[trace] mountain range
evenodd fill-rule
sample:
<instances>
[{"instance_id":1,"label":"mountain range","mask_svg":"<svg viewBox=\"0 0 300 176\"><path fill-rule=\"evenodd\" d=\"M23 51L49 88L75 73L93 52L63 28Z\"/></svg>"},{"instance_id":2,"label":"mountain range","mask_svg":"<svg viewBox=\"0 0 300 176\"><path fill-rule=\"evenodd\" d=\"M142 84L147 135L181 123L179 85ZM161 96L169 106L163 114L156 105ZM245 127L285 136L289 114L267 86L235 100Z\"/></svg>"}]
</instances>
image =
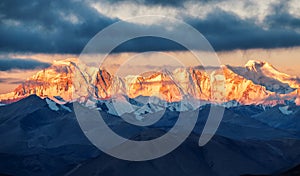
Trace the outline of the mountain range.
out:
<instances>
[{"instance_id":1,"label":"mountain range","mask_svg":"<svg viewBox=\"0 0 300 176\"><path fill-rule=\"evenodd\" d=\"M279 71L269 63L255 60L251 60L243 67L223 66L210 72L200 67L178 68L171 71L166 70L147 72L140 75L128 75L124 77L113 75L104 69L88 66L76 59L65 59L67 60L56 61L48 68L41 70L18 86L14 91L9 93L0 95L0 102L5 104L17 101L30 95L34 94L42 98L48 97L58 103L71 102L75 101L86 102L111 99L119 99L118 97L136 98L139 97L155 97L167 102L179 102L185 99L206 102L212 102L229 105L234 104L250 105L253 104L271 105L291 103L300 104L300 81L297 77L286 74ZM220 82L224 84L223 88Z\"/></svg>"},{"instance_id":2,"label":"mountain range","mask_svg":"<svg viewBox=\"0 0 300 176\"><path fill-rule=\"evenodd\" d=\"M247 175L278 175L300 164L300 129L299 82L298 78L280 72L269 63L251 60L243 67L222 66L218 69L207 71L200 67L180 68L170 71L166 70L149 72L138 75L129 75L125 77L119 77L97 67L89 67L75 59L68 59L61 61L56 61L48 68L41 70L21 84L11 93L0 95L1 101L4 105L0 106L0 138L3 142L0 146L0 174L9 175L120 175L214 175L218 176ZM86 138L77 121L74 107L80 107L87 115L91 108L100 112L102 117L112 130L122 136L136 141L154 139L168 132L178 118L180 111L184 111L188 115L195 111L199 112L197 123L192 132L184 143L171 153L155 160L139 162L124 161L112 157L99 150ZM202 132L210 111L211 104L225 107L224 115L217 132L208 144L202 147L198 146L199 137ZM138 119L158 116L162 118L150 126L137 126L127 123L121 115ZM212 88L211 84L220 85L220 81L225 83L225 90ZM212 93L220 95L220 99L212 97ZM297 173L297 167L290 172Z\"/></svg>"}]
</instances>

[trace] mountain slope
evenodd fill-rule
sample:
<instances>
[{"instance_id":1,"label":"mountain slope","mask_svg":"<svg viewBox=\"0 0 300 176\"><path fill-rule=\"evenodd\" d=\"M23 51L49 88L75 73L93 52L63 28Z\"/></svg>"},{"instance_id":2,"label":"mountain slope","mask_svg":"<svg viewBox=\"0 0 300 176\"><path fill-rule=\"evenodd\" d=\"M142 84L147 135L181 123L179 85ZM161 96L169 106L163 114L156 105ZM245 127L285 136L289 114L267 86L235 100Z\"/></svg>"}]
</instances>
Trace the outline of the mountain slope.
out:
<instances>
[{"instance_id":1,"label":"mountain slope","mask_svg":"<svg viewBox=\"0 0 300 176\"><path fill-rule=\"evenodd\" d=\"M203 106L199 111L198 121L192 133L184 143L174 151L164 157L150 161L138 162L123 161L109 156L105 154L92 145L84 135L78 124L71 104L64 104L72 110L66 110L57 104L58 110L52 110L46 100L33 95L18 102L0 107L0 137L4 142L0 147L0 174L15 175L110 175L157 175L162 176L167 174L178 175L217 175L222 176L250 174L274 174L288 169L300 163L299 155L300 139L287 129L281 130L271 127L255 119L241 115L237 112L252 113L253 108L259 115L265 111L257 111L257 107L239 106L239 110L225 109L225 115L217 132L213 139L204 147L198 147L198 140L210 109L209 105ZM175 123L179 113L171 111L166 111L161 120L151 126L145 127L130 126L119 117L100 111L107 124L118 134L134 140L148 140L164 134ZM82 110L87 113L91 110L82 106Z\"/></svg>"},{"instance_id":2,"label":"mountain slope","mask_svg":"<svg viewBox=\"0 0 300 176\"><path fill-rule=\"evenodd\" d=\"M266 62L259 61L253 60L249 60L245 66L246 67L232 67L228 66L231 70L247 79L251 80L255 83L264 86L268 90L282 94L287 94L292 92L296 89L298 89L300 84L300 80L295 77L293 77L284 73L278 71L275 67L270 64Z\"/></svg>"}]
</instances>

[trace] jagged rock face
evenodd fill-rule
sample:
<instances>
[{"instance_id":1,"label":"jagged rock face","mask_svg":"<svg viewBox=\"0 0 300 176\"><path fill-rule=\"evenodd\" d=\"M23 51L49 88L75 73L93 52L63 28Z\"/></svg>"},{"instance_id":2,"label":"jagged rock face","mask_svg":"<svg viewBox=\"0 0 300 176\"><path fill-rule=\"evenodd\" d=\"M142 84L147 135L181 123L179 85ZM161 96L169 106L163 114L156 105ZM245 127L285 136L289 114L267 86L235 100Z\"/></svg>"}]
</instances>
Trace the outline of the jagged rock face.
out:
<instances>
[{"instance_id":1,"label":"jagged rock face","mask_svg":"<svg viewBox=\"0 0 300 176\"><path fill-rule=\"evenodd\" d=\"M144 96L155 96L163 99L169 102L181 101L182 97L181 92L179 88L169 75L164 73L154 73L149 76L143 77L145 76L127 76L125 79L126 88L127 94L129 97L136 97L141 95Z\"/></svg>"},{"instance_id":2,"label":"jagged rock face","mask_svg":"<svg viewBox=\"0 0 300 176\"><path fill-rule=\"evenodd\" d=\"M107 98L111 96L109 91L107 90L111 87L113 79L113 78L107 71L98 69L99 70L96 76L95 85L96 90L95 92L95 96L98 98Z\"/></svg>"},{"instance_id":3,"label":"jagged rock face","mask_svg":"<svg viewBox=\"0 0 300 176\"><path fill-rule=\"evenodd\" d=\"M107 98L111 97L111 94L117 92L115 89L121 90L121 88L113 88L113 81L116 82L117 77L113 77L105 70L98 69L94 68L89 68L84 65L80 64L76 61L72 60L68 60L62 61L55 62L52 66L48 68L38 72L16 88L13 94L6 94L9 96L8 99L14 99L20 97L25 97L29 95L34 94L41 97L48 97L52 98L56 96L59 96L65 100L70 101L84 97L95 96L95 98Z\"/></svg>"},{"instance_id":4,"label":"jagged rock face","mask_svg":"<svg viewBox=\"0 0 300 176\"><path fill-rule=\"evenodd\" d=\"M237 67L224 66L220 69L216 70L209 74L202 69L198 68L180 68L176 69L172 72L165 71L159 72L150 72L139 75L129 75L124 78L120 78L111 74L105 70L94 67L89 67L75 60L56 61L51 67L50 67L39 72L17 87L14 92L6 94L0 96L2 102L9 102L34 94L39 96L52 98L57 95L68 101L86 99L90 97L98 99L106 99L121 94L133 98L140 96L155 96L160 98L169 102L176 102L181 100L185 97L214 102L225 102L234 100L243 104L272 104L281 103L285 100L289 100L294 99L297 104L300 104L299 96L299 92L300 87L296 78L279 72L271 65L263 62L253 61L249 61L245 67L235 68ZM273 84L272 79L281 83L280 90L284 84L293 89L291 93L287 88L284 93L276 89L272 89L268 86ZM267 82L271 80L271 84Z\"/></svg>"},{"instance_id":5,"label":"jagged rock face","mask_svg":"<svg viewBox=\"0 0 300 176\"><path fill-rule=\"evenodd\" d=\"M121 80L118 76L114 76L105 70L103 70L99 69L97 72L95 81L90 83L92 84L91 85L95 87L95 94L94 94L96 98L105 99L111 98L112 96L120 94L126 94L125 87L123 80Z\"/></svg>"},{"instance_id":6,"label":"jagged rock face","mask_svg":"<svg viewBox=\"0 0 300 176\"><path fill-rule=\"evenodd\" d=\"M20 85L14 90L14 95L15 97L26 96L33 94L35 94L41 97L51 97L56 96L58 95L67 100L73 99L72 98L72 77L74 69L74 67L70 62L62 64L63 63L52 65L50 68L40 71Z\"/></svg>"},{"instance_id":7,"label":"jagged rock face","mask_svg":"<svg viewBox=\"0 0 300 176\"><path fill-rule=\"evenodd\" d=\"M203 70L201 70L190 68L188 69L184 68L180 68L175 70L174 69L173 75L174 79L178 84L184 93L198 99L207 100L211 99L211 87L210 78L208 74Z\"/></svg>"},{"instance_id":8,"label":"jagged rock face","mask_svg":"<svg viewBox=\"0 0 300 176\"><path fill-rule=\"evenodd\" d=\"M266 90L266 88L262 86L254 84L251 80L248 80L243 77L236 74L228 68L224 68L223 71L224 71L224 75L226 79L226 84L225 82L226 88L226 94L225 96L227 101L236 100L241 103L244 104L251 104L254 102L259 103L263 103L267 98L268 97L272 95L272 93Z\"/></svg>"}]
</instances>

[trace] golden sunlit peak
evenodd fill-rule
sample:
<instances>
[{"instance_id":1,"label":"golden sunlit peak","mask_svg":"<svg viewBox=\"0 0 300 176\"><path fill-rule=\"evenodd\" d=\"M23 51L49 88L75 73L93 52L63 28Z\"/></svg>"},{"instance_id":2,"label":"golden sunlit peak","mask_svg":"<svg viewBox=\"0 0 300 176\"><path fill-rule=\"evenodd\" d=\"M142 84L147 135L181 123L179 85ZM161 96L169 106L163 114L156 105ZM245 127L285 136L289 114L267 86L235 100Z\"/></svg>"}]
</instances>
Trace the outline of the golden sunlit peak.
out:
<instances>
[{"instance_id":1,"label":"golden sunlit peak","mask_svg":"<svg viewBox=\"0 0 300 176\"><path fill-rule=\"evenodd\" d=\"M267 66L272 67L274 66L272 66L268 63L263 61L255 60L249 60L245 65L245 67L249 70L257 71L258 66L259 67L262 67L266 65Z\"/></svg>"},{"instance_id":2,"label":"golden sunlit peak","mask_svg":"<svg viewBox=\"0 0 300 176\"><path fill-rule=\"evenodd\" d=\"M257 65L262 66L266 64L266 62L257 60L249 60L245 65L245 67L255 67Z\"/></svg>"},{"instance_id":3,"label":"golden sunlit peak","mask_svg":"<svg viewBox=\"0 0 300 176\"><path fill-rule=\"evenodd\" d=\"M78 63L79 62L78 58L66 58L68 59L60 60L54 60L53 63L55 65L70 65L70 63Z\"/></svg>"}]
</instances>

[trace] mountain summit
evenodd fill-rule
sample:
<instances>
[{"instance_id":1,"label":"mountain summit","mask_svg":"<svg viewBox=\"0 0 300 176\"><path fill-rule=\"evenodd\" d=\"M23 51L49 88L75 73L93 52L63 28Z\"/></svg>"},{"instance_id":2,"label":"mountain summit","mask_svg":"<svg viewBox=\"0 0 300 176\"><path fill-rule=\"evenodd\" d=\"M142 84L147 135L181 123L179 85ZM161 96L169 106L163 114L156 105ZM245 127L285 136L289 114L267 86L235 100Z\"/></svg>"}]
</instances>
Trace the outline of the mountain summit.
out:
<instances>
[{"instance_id":1,"label":"mountain summit","mask_svg":"<svg viewBox=\"0 0 300 176\"><path fill-rule=\"evenodd\" d=\"M299 80L295 77L280 72L270 64L266 62L251 60L243 67L222 66L222 69L215 70L210 73L196 67L184 68L180 68L176 69L171 72L167 71L144 73L140 75L130 75L123 78L118 77L111 74L104 69L88 66L75 59L66 59L68 60L56 61L48 68L41 70L21 84L11 93L0 95L0 102L5 103L13 102L33 94L43 98L47 97L57 102L66 101L86 101L89 99L101 100L106 99L110 99L117 95L123 95L131 98L135 98L140 96L153 97L157 97L168 102L176 102L180 101L184 98L221 103L235 101L245 105L252 104L267 104L269 105L282 104L286 101L293 101L297 104L300 104L298 90L300 86ZM217 85L223 81L226 87L216 88L212 89L212 85Z\"/></svg>"},{"instance_id":2,"label":"mountain summit","mask_svg":"<svg viewBox=\"0 0 300 176\"><path fill-rule=\"evenodd\" d=\"M266 65L266 64L270 65L266 62L255 60L249 60L245 65L245 67L249 70L257 71L257 67L262 67Z\"/></svg>"},{"instance_id":3,"label":"mountain summit","mask_svg":"<svg viewBox=\"0 0 300 176\"><path fill-rule=\"evenodd\" d=\"M258 61L254 60L250 60L245 66L246 67L232 67L228 66L229 68L237 74L243 76L243 77L252 81L256 84L262 85L262 86L266 87L267 90L281 94L288 94L293 92L298 89L299 89L300 82L298 78L289 75L281 72L277 70L274 66L266 62Z\"/></svg>"}]
</instances>

